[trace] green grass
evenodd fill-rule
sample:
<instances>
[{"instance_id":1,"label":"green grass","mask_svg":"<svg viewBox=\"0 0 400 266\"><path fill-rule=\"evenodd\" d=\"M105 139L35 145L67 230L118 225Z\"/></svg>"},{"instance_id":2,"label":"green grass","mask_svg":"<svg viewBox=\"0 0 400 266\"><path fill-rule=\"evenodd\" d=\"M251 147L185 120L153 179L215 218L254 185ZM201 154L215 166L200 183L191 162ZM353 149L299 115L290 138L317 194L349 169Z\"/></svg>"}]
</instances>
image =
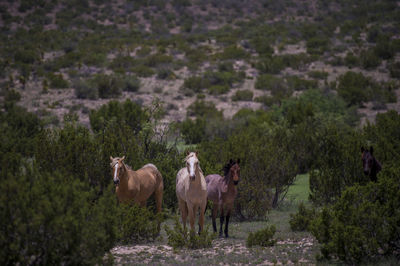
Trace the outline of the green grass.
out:
<instances>
[{"instance_id":1,"label":"green grass","mask_svg":"<svg viewBox=\"0 0 400 266\"><path fill-rule=\"evenodd\" d=\"M295 182L292 186L291 185L287 194L287 198L297 204L301 202L307 203L308 202L309 192L310 192L309 185L309 175L307 174L297 175Z\"/></svg>"}]
</instances>

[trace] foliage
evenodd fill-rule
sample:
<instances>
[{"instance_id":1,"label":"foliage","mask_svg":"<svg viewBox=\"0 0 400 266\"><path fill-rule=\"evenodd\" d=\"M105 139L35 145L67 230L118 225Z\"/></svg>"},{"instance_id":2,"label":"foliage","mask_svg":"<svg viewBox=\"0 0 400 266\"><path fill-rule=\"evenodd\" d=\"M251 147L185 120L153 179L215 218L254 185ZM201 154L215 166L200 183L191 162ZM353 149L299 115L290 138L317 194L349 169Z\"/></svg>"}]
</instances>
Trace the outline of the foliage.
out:
<instances>
[{"instance_id":1,"label":"foliage","mask_svg":"<svg viewBox=\"0 0 400 266\"><path fill-rule=\"evenodd\" d=\"M119 96L122 92L123 84L121 80L117 76L111 75L101 74L97 74L92 80L92 82L97 89L100 98L111 98Z\"/></svg>"},{"instance_id":2,"label":"foliage","mask_svg":"<svg viewBox=\"0 0 400 266\"><path fill-rule=\"evenodd\" d=\"M193 231L188 232L187 227L185 230L179 220L178 216L175 216L174 221L174 227L171 229L169 226L165 225L164 228L166 232L168 239L168 245L172 246L174 249L186 247L191 249L210 248L212 245L212 241L215 237L215 233L209 233L207 227L198 235Z\"/></svg>"},{"instance_id":3,"label":"foliage","mask_svg":"<svg viewBox=\"0 0 400 266\"><path fill-rule=\"evenodd\" d=\"M378 183L371 182L364 186L358 184L346 189L336 203L332 206L325 207L323 210L312 223L311 230L314 235L322 245L321 251L325 258L330 258L335 255L341 260L349 263L356 264L374 261L381 257L388 256L395 254L399 251L399 228L398 223L400 219L399 209L400 205L399 182L398 178L400 173L398 168L386 169L378 178Z\"/></svg>"},{"instance_id":4,"label":"foliage","mask_svg":"<svg viewBox=\"0 0 400 266\"><path fill-rule=\"evenodd\" d=\"M58 74L50 73L47 76L48 80L49 79L51 89L52 88L65 88L69 87L69 82L64 79L62 74Z\"/></svg>"},{"instance_id":5,"label":"foliage","mask_svg":"<svg viewBox=\"0 0 400 266\"><path fill-rule=\"evenodd\" d=\"M3 207L1 213L1 235L0 240L2 264L12 264L16 263L29 264L86 264L101 263L104 254L114 245L116 238L116 233L113 223L113 202L108 196L96 201L96 194L84 183L76 179L62 175L56 171L52 172L40 171L35 167L24 163L24 171L16 172L8 172L7 179L3 179L0 185L0 200Z\"/></svg>"},{"instance_id":6,"label":"foliage","mask_svg":"<svg viewBox=\"0 0 400 266\"><path fill-rule=\"evenodd\" d=\"M290 214L290 218L289 222L291 230L294 231L309 231L310 226L311 222L315 217L316 213L315 209L307 209L303 202L301 202L298 206L298 212L294 214Z\"/></svg>"},{"instance_id":7,"label":"foliage","mask_svg":"<svg viewBox=\"0 0 400 266\"><path fill-rule=\"evenodd\" d=\"M132 203L130 204L120 204L118 211L117 226L119 230L119 236L118 240L125 244L136 243L145 240L153 240L159 235L160 229L160 224L162 221L162 213L154 214L154 212L146 208L142 208L136 204Z\"/></svg>"},{"instance_id":8,"label":"foliage","mask_svg":"<svg viewBox=\"0 0 400 266\"><path fill-rule=\"evenodd\" d=\"M98 89L91 85L87 80L83 80L82 78L78 78L73 80L72 85L73 86L75 90L75 94L77 98L84 99L89 99L94 100L98 98Z\"/></svg>"},{"instance_id":9,"label":"foliage","mask_svg":"<svg viewBox=\"0 0 400 266\"><path fill-rule=\"evenodd\" d=\"M235 92L235 93L232 97L232 101L252 101L253 97L253 92L249 90L239 90Z\"/></svg>"},{"instance_id":10,"label":"foliage","mask_svg":"<svg viewBox=\"0 0 400 266\"><path fill-rule=\"evenodd\" d=\"M351 105L360 104L368 99L367 94L367 88L369 87L370 83L369 79L365 77L362 73L358 73L349 71L339 77L339 82L337 90L339 95L344 99Z\"/></svg>"},{"instance_id":11,"label":"foliage","mask_svg":"<svg viewBox=\"0 0 400 266\"><path fill-rule=\"evenodd\" d=\"M90 123L93 130L98 132L98 131L102 130L111 119L115 119L116 122L124 124L130 127L133 131L133 132L137 133L141 130L143 122L147 120L148 116L142 109L140 105L128 99L125 102L121 103L117 101L111 101L107 104L102 106L97 110L92 110L90 113Z\"/></svg>"},{"instance_id":12,"label":"foliage","mask_svg":"<svg viewBox=\"0 0 400 266\"><path fill-rule=\"evenodd\" d=\"M269 247L274 245L278 241L274 239L273 238L273 237L276 231L276 229L274 225L270 225L272 226L267 227L256 232L250 232L247 239L246 244L247 247L251 247L256 245L264 247Z\"/></svg>"}]
</instances>

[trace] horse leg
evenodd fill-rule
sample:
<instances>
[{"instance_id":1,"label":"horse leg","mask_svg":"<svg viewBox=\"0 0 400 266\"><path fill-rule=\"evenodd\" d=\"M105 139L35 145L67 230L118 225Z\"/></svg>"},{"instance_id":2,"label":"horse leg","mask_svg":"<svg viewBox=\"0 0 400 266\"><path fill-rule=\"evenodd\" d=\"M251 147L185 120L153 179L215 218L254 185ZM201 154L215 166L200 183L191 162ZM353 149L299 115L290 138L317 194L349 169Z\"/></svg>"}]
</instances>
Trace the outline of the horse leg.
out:
<instances>
[{"instance_id":1,"label":"horse leg","mask_svg":"<svg viewBox=\"0 0 400 266\"><path fill-rule=\"evenodd\" d=\"M179 208L181 213L182 221L184 229L185 231L186 227L186 222L188 213L188 209L185 201L184 201L180 199L178 200Z\"/></svg>"},{"instance_id":2,"label":"horse leg","mask_svg":"<svg viewBox=\"0 0 400 266\"><path fill-rule=\"evenodd\" d=\"M229 219L230 219L231 208L228 208L228 210L226 216L226 220L225 229L224 234L225 232L225 237L227 238L229 237L228 232Z\"/></svg>"},{"instance_id":3,"label":"horse leg","mask_svg":"<svg viewBox=\"0 0 400 266\"><path fill-rule=\"evenodd\" d=\"M204 225L204 220L206 205L206 203L202 205L200 209L199 220L199 235L203 229Z\"/></svg>"},{"instance_id":4,"label":"horse leg","mask_svg":"<svg viewBox=\"0 0 400 266\"><path fill-rule=\"evenodd\" d=\"M163 189L161 185L155 192L155 197L156 203L157 213L160 213L162 209L162 203L163 193Z\"/></svg>"},{"instance_id":5,"label":"horse leg","mask_svg":"<svg viewBox=\"0 0 400 266\"><path fill-rule=\"evenodd\" d=\"M195 205L193 204L188 204L189 224L190 222L191 231L193 231L194 233L195 227L194 228L195 221Z\"/></svg>"},{"instance_id":6,"label":"horse leg","mask_svg":"<svg viewBox=\"0 0 400 266\"><path fill-rule=\"evenodd\" d=\"M222 233L224 220L224 212L222 204L221 203L220 214L220 227L219 236L222 237Z\"/></svg>"},{"instance_id":7,"label":"horse leg","mask_svg":"<svg viewBox=\"0 0 400 266\"><path fill-rule=\"evenodd\" d=\"M216 223L216 218L218 210L218 206L215 202L215 204L213 204L212 215L212 220L213 230L215 234L217 232Z\"/></svg>"}]
</instances>

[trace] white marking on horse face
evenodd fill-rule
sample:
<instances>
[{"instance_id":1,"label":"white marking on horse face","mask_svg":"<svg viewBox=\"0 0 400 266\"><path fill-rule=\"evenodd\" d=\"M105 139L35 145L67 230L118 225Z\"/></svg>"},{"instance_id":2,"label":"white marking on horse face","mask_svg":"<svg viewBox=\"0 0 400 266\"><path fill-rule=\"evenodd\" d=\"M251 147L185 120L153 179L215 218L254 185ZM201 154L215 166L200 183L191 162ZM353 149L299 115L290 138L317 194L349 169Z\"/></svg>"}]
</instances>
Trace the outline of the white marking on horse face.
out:
<instances>
[{"instance_id":1,"label":"white marking on horse face","mask_svg":"<svg viewBox=\"0 0 400 266\"><path fill-rule=\"evenodd\" d=\"M190 157L187 161L187 167L189 175L189 176L193 181L195 178L196 165L198 162L197 158L193 157Z\"/></svg>"},{"instance_id":2,"label":"white marking on horse face","mask_svg":"<svg viewBox=\"0 0 400 266\"><path fill-rule=\"evenodd\" d=\"M114 175L113 180L116 185L119 181L119 179L117 175L118 171L119 163L117 162L114 167L115 167L114 171Z\"/></svg>"}]
</instances>

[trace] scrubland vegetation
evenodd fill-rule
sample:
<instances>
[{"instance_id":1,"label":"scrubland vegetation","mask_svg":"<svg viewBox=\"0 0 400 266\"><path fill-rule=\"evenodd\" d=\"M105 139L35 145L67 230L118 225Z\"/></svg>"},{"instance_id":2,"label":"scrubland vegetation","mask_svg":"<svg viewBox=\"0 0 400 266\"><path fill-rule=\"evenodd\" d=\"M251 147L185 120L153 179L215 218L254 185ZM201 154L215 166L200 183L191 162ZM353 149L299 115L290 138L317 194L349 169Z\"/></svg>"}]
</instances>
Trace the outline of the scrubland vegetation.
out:
<instances>
[{"instance_id":1,"label":"scrubland vegetation","mask_svg":"<svg viewBox=\"0 0 400 266\"><path fill-rule=\"evenodd\" d=\"M176 173L182 166L183 150L197 149L204 174L221 173L223 166L231 158L241 158L241 175L233 220L241 224L268 221L268 225L257 226L258 231L247 229L240 236L251 250L275 245L287 232L273 214L291 204L291 192L299 174L308 174L307 199L296 200L300 205L279 217L294 231L307 231L307 237L315 237L320 249L309 263L380 263L398 259L400 248L400 168L400 116L396 110L400 71L399 4L395 1L280 1L190 0L108 1L21 0L0 2L0 130L2 138L0 145L0 259L2 264L112 264L111 248L118 244L134 244L155 241L164 234L173 248L209 248L214 235L184 236L179 226L158 228L158 222L170 223L177 211L175 188ZM147 209L117 205L108 161L110 156L126 156L126 161L134 170L149 162L157 166L164 178L163 215L155 215L152 200ZM384 166L374 184L362 171L360 148L374 146L374 155ZM361 125L359 107L378 112L375 122ZM238 108L232 116L225 116L220 103ZM178 84L175 91L158 86L169 83ZM71 91L72 103L59 96ZM142 96L155 95L151 101ZM61 116L53 113L65 109ZM149 88L152 81L157 87Z\"/></svg>"}]
</instances>

